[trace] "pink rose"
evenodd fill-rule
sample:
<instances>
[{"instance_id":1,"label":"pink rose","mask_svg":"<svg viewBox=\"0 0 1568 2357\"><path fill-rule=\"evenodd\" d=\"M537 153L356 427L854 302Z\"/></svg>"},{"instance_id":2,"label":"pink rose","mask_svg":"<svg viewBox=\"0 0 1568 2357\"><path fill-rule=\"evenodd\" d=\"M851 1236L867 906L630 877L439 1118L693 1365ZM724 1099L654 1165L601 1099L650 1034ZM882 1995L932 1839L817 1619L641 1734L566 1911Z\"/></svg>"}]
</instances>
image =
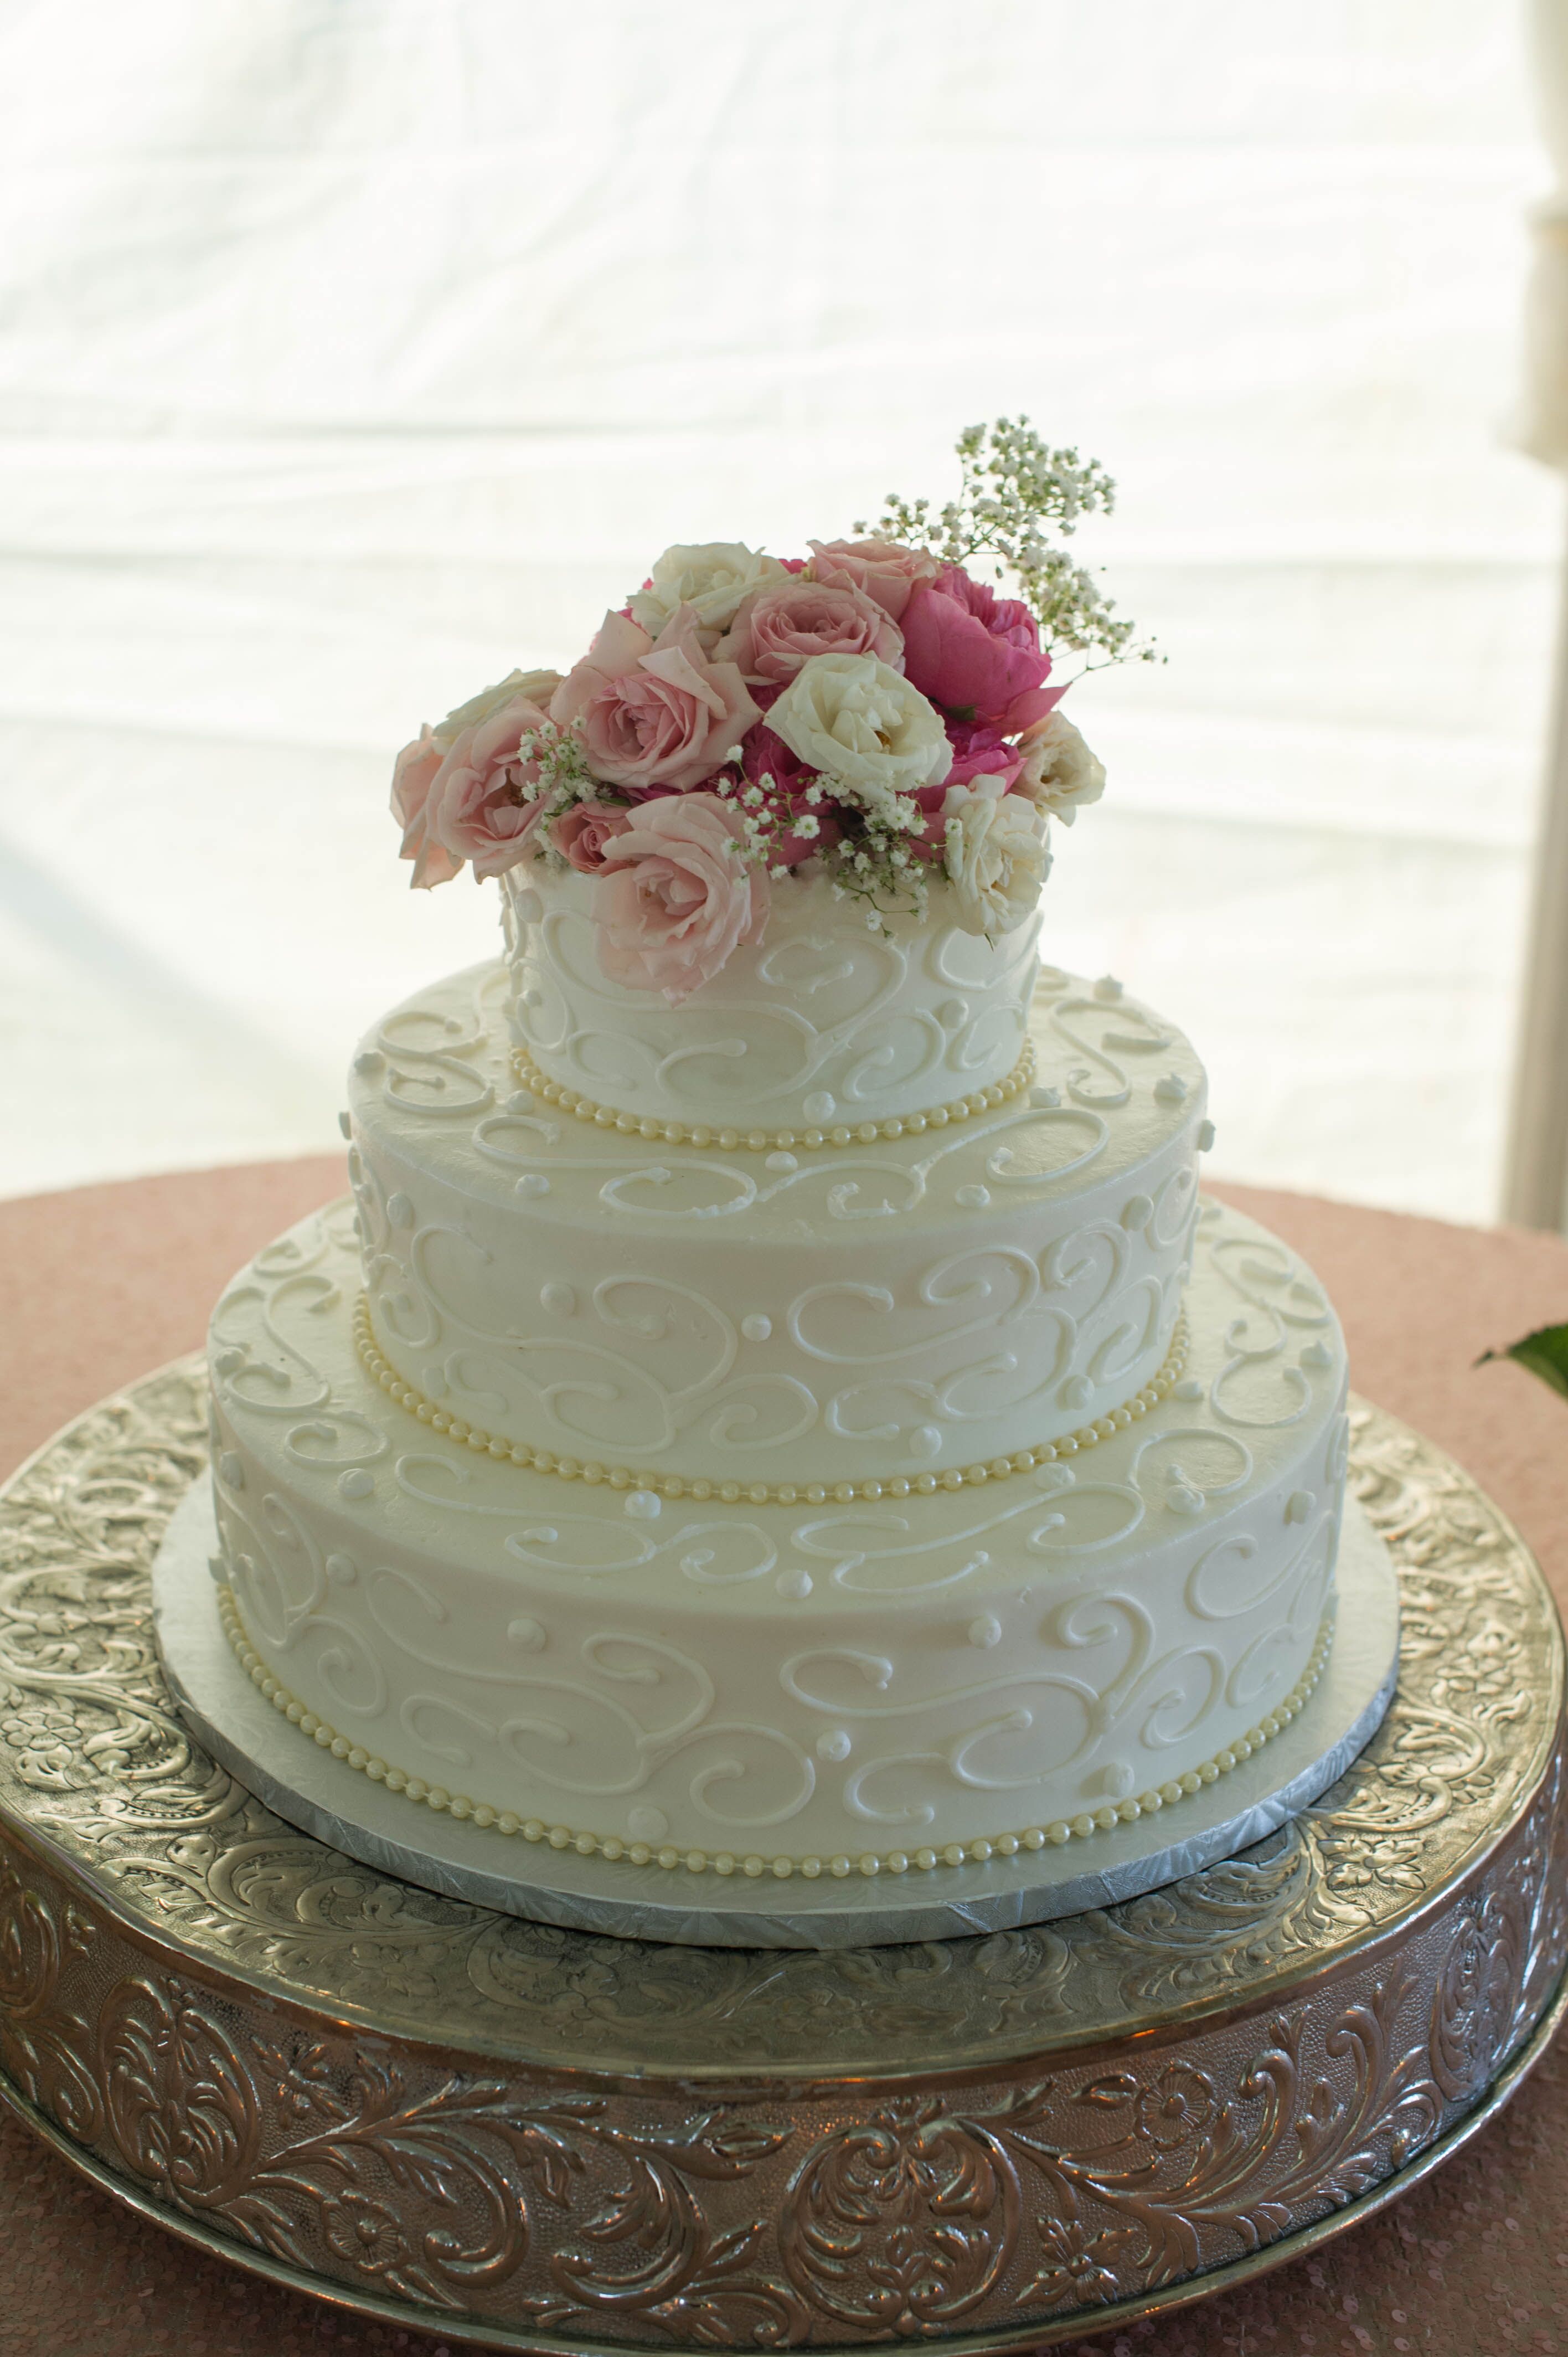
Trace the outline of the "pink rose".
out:
<instances>
[{"instance_id":1,"label":"pink rose","mask_svg":"<svg viewBox=\"0 0 1568 2357\"><path fill-rule=\"evenodd\" d=\"M629 987L660 990L675 1005L721 971L737 945L760 941L769 914L767 876L744 862L745 834L738 814L713 794L673 795L639 806L610 845L593 892L600 964L609 979Z\"/></svg>"},{"instance_id":2,"label":"pink rose","mask_svg":"<svg viewBox=\"0 0 1568 2357\"><path fill-rule=\"evenodd\" d=\"M543 805L526 798L526 789L537 781L537 764L524 755L520 740L547 725L547 714L529 697L515 697L489 716L461 730L452 743L430 785L425 818L430 836L457 864L467 858L478 877L496 876L517 864L526 854Z\"/></svg>"},{"instance_id":3,"label":"pink rose","mask_svg":"<svg viewBox=\"0 0 1568 2357\"><path fill-rule=\"evenodd\" d=\"M861 541L812 542L811 571L816 580L825 586L856 587L875 601L894 622L899 622L917 584L935 577L941 568L930 554L875 537Z\"/></svg>"},{"instance_id":4,"label":"pink rose","mask_svg":"<svg viewBox=\"0 0 1568 2357\"><path fill-rule=\"evenodd\" d=\"M1024 759L1021 748L1008 742L994 725L976 722L950 721L946 732L953 749L953 761L946 781L948 785L967 784L980 775L997 775L1010 787L1020 774Z\"/></svg>"},{"instance_id":5,"label":"pink rose","mask_svg":"<svg viewBox=\"0 0 1568 2357\"><path fill-rule=\"evenodd\" d=\"M512 672L502 681L489 686L451 712L436 728L424 727L418 739L403 749L395 761L391 804L403 833L400 856L413 862L413 885L426 888L454 878L470 853L463 808L483 799L485 791L471 780L461 789L454 785L451 760L459 747L471 753L481 725L526 703L537 726L544 720L544 706L562 682L555 671ZM471 844L487 861L513 830L504 820L496 828L475 823ZM480 874L495 873L513 860L509 856L479 869Z\"/></svg>"},{"instance_id":6,"label":"pink rose","mask_svg":"<svg viewBox=\"0 0 1568 2357\"><path fill-rule=\"evenodd\" d=\"M445 749L426 725L416 740L403 748L396 758L391 798L391 811L403 831L399 856L413 862L412 887L428 888L457 876L463 860L454 858L429 833L427 823L430 790L445 759Z\"/></svg>"},{"instance_id":7,"label":"pink rose","mask_svg":"<svg viewBox=\"0 0 1568 2357\"><path fill-rule=\"evenodd\" d=\"M747 782L757 783L769 775L777 786L790 791L813 780L818 774L763 720L754 726L742 742L741 767Z\"/></svg>"},{"instance_id":8,"label":"pink rose","mask_svg":"<svg viewBox=\"0 0 1568 2357\"><path fill-rule=\"evenodd\" d=\"M906 643L906 676L928 697L954 716L992 723L1009 735L1044 716L1060 697L1042 688L1052 666L1039 647L1037 625L1021 601L998 598L988 586L975 582L961 568L952 565L914 589L901 619Z\"/></svg>"},{"instance_id":9,"label":"pink rose","mask_svg":"<svg viewBox=\"0 0 1568 2357\"><path fill-rule=\"evenodd\" d=\"M587 655L564 680L551 702L551 716L560 726L575 726L592 772L606 782L639 791L659 784L681 792L698 785L717 770L759 714L736 667L731 662L708 660L700 643L692 608L678 608L655 640L635 621L608 613Z\"/></svg>"},{"instance_id":10,"label":"pink rose","mask_svg":"<svg viewBox=\"0 0 1568 2357\"><path fill-rule=\"evenodd\" d=\"M834 845L843 834L832 803L824 797L813 806L805 800L806 791L816 783L819 773L805 763L764 721L748 732L742 748L742 772L749 783L762 785L768 800L756 814L775 829L769 847L769 866L794 866Z\"/></svg>"},{"instance_id":11,"label":"pink rose","mask_svg":"<svg viewBox=\"0 0 1568 2357\"><path fill-rule=\"evenodd\" d=\"M578 802L551 822L551 839L554 849L565 856L572 867L581 873L595 874L603 867L607 844L626 831L630 822L627 813L600 804Z\"/></svg>"},{"instance_id":12,"label":"pink rose","mask_svg":"<svg viewBox=\"0 0 1568 2357\"><path fill-rule=\"evenodd\" d=\"M716 657L733 662L749 683L781 688L794 678L805 662L819 654L871 654L897 669L901 657L902 636L883 608L860 589L792 578L758 587L744 598L727 634L715 650Z\"/></svg>"}]
</instances>

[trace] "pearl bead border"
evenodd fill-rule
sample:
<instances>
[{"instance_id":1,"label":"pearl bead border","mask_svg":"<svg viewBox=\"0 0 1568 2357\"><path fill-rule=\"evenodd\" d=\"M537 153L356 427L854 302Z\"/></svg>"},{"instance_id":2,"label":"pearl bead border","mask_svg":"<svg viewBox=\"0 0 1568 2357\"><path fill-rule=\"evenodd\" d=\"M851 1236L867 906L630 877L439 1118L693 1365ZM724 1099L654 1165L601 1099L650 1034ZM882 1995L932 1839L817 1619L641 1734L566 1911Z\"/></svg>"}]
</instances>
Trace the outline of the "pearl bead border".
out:
<instances>
[{"instance_id":1,"label":"pearl bead border","mask_svg":"<svg viewBox=\"0 0 1568 2357\"><path fill-rule=\"evenodd\" d=\"M1331 1601L1302 1677L1287 1696L1233 1744L1143 1794L1022 1830L932 1847L803 1857L681 1848L580 1830L475 1802L395 1767L344 1735L291 1695L252 1644L231 1587L223 1582L216 1589L220 1624L239 1663L265 1699L315 1742L350 1767L410 1801L505 1835L636 1867L773 1878L892 1875L987 1862L1093 1836L1177 1803L1251 1757L1301 1713L1319 1680L1334 1634L1335 1609Z\"/></svg>"},{"instance_id":2,"label":"pearl bead border","mask_svg":"<svg viewBox=\"0 0 1568 2357\"><path fill-rule=\"evenodd\" d=\"M496 1435L443 1409L403 1378L384 1356L376 1339L368 1297L361 1292L352 1311L352 1341L363 1369L392 1401L433 1431L472 1451L565 1480L658 1494L660 1498L753 1505L813 1506L931 1494L999 1481L1090 1449L1148 1414L1165 1399L1186 1371L1191 1334L1185 1313L1178 1315L1165 1360L1153 1379L1127 1401L1078 1431L991 1460L943 1470L820 1482L768 1483L674 1474L584 1460Z\"/></svg>"},{"instance_id":3,"label":"pearl bead border","mask_svg":"<svg viewBox=\"0 0 1568 2357\"><path fill-rule=\"evenodd\" d=\"M641 1116L605 1104L544 1073L523 1048L513 1049L510 1060L514 1073L524 1089L536 1099L573 1114L577 1120L629 1136L693 1147L758 1153L799 1147L810 1151L872 1145L958 1124L1010 1102L1032 1083L1036 1069L1035 1048L1028 1040L1015 1069L1001 1082L987 1084L948 1103L904 1115L824 1127L818 1125L745 1130Z\"/></svg>"}]
</instances>

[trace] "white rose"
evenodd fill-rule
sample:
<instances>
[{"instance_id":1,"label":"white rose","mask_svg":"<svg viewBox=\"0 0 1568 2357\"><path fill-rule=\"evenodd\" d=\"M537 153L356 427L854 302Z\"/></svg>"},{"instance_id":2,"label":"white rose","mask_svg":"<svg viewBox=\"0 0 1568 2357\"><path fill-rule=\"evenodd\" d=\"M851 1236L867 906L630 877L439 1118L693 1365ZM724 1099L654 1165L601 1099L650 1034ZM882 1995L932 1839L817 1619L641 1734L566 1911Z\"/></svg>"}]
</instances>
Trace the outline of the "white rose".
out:
<instances>
[{"instance_id":1,"label":"white rose","mask_svg":"<svg viewBox=\"0 0 1568 2357\"><path fill-rule=\"evenodd\" d=\"M982 776L970 785L950 787L943 803L945 870L953 888L956 921L963 931L993 939L1024 922L1036 905L1051 865L1041 820L1026 798L1004 792L1000 779Z\"/></svg>"},{"instance_id":2,"label":"white rose","mask_svg":"<svg viewBox=\"0 0 1568 2357\"><path fill-rule=\"evenodd\" d=\"M635 593L628 601L634 620L656 638L682 605L693 608L701 633L716 633L730 625L743 598L764 580L774 576L788 577L780 561L739 544L708 544L693 545L679 544L667 548L653 565L650 586Z\"/></svg>"},{"instance_id":3,"label":"white rose","mask_svg":"<svg viewBox=\"0 0 1568 2357\"><path fill-rule=\"evenodd\" d=\"M1014 789L1067 825L1072 825L1078 808L1099 802L1107 780L1104 767L1088 747L1081 734L1058 707L1018 739L1025 763Z\"/></svg>"},{"instance_id":4,"label":"white rose","mask_svg":"<svg viewBox=\"0 0 1568 2357\"><path fill-rule=\"evenodd\" d=\"M485 689L451 712L432 732L435 741L446 747L463 731L480 723L518 697L525 698L546 711L554 693L561 683L561 675L553 670L537 670L526 673L515 670L503 681Z\"/></svg>"},{"instance_id":5,"label":"white rose","mask_svg":"<svg viewBox=\"0 0 1568 2357\"><path fill-rule=\"evenodd\" d=\"M936 708L900 673L872 655L832 654L811 657L766 715L767 723L805 763L864 792L909 793L924 786L941 783L951 766L952 751Z\"/></svg>"}]
</instances>

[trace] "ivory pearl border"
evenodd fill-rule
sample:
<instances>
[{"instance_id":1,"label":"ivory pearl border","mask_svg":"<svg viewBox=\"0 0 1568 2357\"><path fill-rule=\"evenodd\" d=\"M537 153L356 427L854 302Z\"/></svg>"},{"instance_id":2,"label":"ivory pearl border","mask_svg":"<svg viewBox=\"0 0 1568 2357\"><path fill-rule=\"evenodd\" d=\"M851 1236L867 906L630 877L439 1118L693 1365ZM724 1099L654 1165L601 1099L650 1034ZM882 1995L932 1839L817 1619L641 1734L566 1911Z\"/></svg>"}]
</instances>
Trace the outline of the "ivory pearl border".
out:
<instances>
[{"instance_id":1,"label":"ivory pearl border","mask_svg":"<svg viewBox=\"0 0 1568 2357\"><path fill-rule=\"evenodd\" d=\"M1150 1382L1123 1404L1075 1432L1003 1457L942 1471L812 1482L766 1483L666 1473L582 1459L499 1436L448 1412L407 1382L386 1358L375 1334L368 1297L361 1293L351 1314L354 1348L364 1370L390 1398L429 1429L470 1450L555 1478L673 1499L738 1504L800 1506L897 1499L986 1485L1082 1453L1146 1415L1164 1400L1186 1372L1191 1335L1184 1312L1177 1318L1165 1360Z\"/></svg>"},{"instance_id":2,"label":"ivory pearl border","mask_svg":"<svg viewBox=\"0 0 1568 2357\"><path fill-rule=\"evenodd\" d=\"M956 1125L1010 1102L1030 1085L1036 1069L1034 1044L1029 1040L1013 1071L1001 1082L986 1084L942 1104L902 1115L827 1126L811 1124L769 1129L703 1125L636 1114L598 1102L567 1083L553 1081L521 1047L511 1050L512 1070L522 1087L532 1096L584 1122L629 1136L694 1147L760 1153L798 1147L807 1151L869 1146Z\"/></svg>"}]
</instances>

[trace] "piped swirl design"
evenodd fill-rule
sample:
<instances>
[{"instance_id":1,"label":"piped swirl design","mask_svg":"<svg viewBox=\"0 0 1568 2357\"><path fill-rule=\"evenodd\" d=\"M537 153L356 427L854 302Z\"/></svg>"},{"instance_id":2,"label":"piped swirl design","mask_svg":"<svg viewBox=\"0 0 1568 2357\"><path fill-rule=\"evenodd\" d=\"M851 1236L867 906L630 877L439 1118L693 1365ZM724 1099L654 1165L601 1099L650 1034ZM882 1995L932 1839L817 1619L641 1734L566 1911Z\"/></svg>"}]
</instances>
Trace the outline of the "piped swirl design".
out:
<instances>
[{"instance_id":1,"label":"piped swirl design","mask_svg":"<svg viewBox=\"0 0 1568 2357\"><path fill-rule=\"evenodd\" d=\"M507 1439L444 1409L402 1376L379 1348L367 1296L360 1295L352 1315L354 1349L367 1373L392 1401L434 1432L469 1450L565 1480L673 1499L789 1506L871 1501L984 1486L1087 1451L1143 1417L1164 1400L1186 1372L1191 1336L1185 1313L1177 1318L1165 1360L1155 1376L1129 1399L1075 1433L964 1468L822 1482L746 1482L599 1463Z\"/></svg>"},{"instance_id":2,"label":"piped swirl design","mask_svg":"<svg viewBox=\"0 0 1568 2357\"><path fill-rule=\"evenodd\" d=\"M1334 1606L1326 1613L1302 1678L1285 1697L1230 1747L1142 1794L1015 1832L908 1850L800 1857L715 1851L624 1839L501 1810L407 1773L356 1742L302 1704L274 1674L252 1643L230 1586L220 1582L216 1592L220 1622L237 1660L263 1695L306 1736L351 1768L414 1803L497 1833L637 1867L783 1879L904 1873L983 1863L1092 1836L1181 1802L1251 1757L1298 1716L1318 1683L1333 1639Z\"/></svg>"}]
</instances>

